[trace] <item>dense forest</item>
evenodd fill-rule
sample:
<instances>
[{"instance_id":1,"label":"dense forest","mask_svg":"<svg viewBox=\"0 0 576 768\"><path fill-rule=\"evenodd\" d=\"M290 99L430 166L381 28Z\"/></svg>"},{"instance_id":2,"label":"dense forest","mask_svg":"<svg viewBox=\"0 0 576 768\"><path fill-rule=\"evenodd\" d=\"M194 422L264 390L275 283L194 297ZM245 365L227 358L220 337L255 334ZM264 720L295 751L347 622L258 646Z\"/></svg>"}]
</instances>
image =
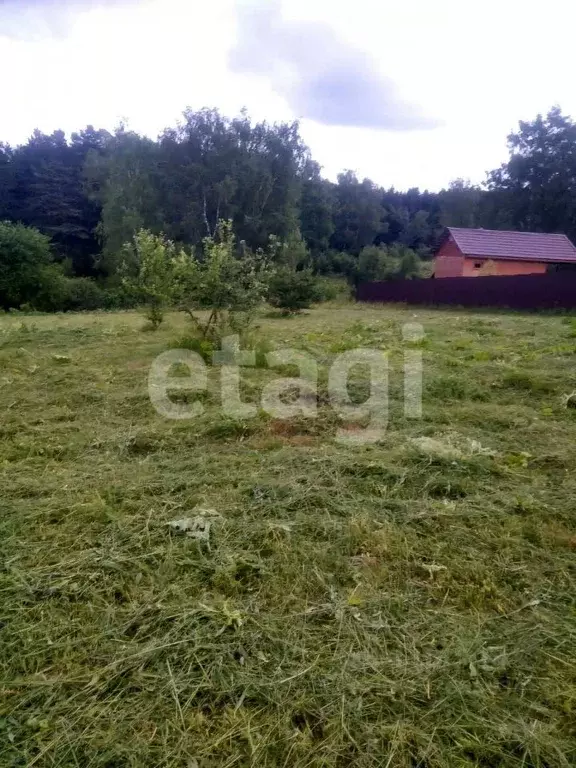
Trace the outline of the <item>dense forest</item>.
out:
<instances>
[{"instance_id":1,"label":"dense forest","mask_svg":"<svg viewBox=\"0 0 576 768\"><path fill-rule=\"evenodd\" d=\"M508 138L510 156L508 162L487 174L487 182L480 187L459 179L440 192L385 188L345 170L334 183L326 179L300 136L298 123L255 123L245 114L229 120L214 109L184 112L182 121L153 140L120 126L113 133L90 126L67 137L63 130L47 135L37 130L24 145L13 147L0 143L0 220L31 226L50 239L54 259L63 263L70 277L94 279L103 286L113 283L120 266L122 247L141 229L163 234L176 244L195 247L215 232L219 220L231 220L237 241L250 249L265 248L272 234L284 242L296 234L306 245L310 265L316 273L351 275L364 248L379 246L383 252L398 245L412 250L425 259L430 255L446 225L553 232L560 231L576 238L576 124L557 108L531 122L521 122L518 131Z\"/></svg>"}]
</instances>

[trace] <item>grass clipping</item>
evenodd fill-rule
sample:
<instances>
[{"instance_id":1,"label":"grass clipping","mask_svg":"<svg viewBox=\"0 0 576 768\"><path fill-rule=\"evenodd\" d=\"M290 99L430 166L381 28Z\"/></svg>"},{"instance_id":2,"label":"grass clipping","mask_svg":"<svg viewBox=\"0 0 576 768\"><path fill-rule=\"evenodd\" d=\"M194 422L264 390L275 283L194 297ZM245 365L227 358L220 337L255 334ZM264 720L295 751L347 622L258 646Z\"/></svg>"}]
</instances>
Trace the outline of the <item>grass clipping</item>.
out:
<instances>
[{"instance_id":1,"label":"grass clipping","mask_svg":"<svg viewBox=\"0 0 576 768\"><path fill-rule=\"evenodd\" d=\"M216 388L205 397L202 419L185 424L161 420L151 409L145 384L150 363L186 325L175 314L154 334L142 334L136 313L0 318L0 483L0 593L0 766L44 766L52 768L204 768L242 766L440 768L451 766L550 768L576 764L575 477L576 412L561 397L574 389L575 339L561 318L513 315L417 311L426 332L423 420L414 422L403 418L401 326L415 314L402 308L321 308L290 320L262 318L263 331L278 346L301 346L326 363L337 349L365 346L391 350L390 430L380 445L352 447L333 442L327 416L313 424L303 419L280 425L262 418L223 425ZM245 396L254 398L273 373L256 367L245 372Z\"/></svg>"}]
</instances>

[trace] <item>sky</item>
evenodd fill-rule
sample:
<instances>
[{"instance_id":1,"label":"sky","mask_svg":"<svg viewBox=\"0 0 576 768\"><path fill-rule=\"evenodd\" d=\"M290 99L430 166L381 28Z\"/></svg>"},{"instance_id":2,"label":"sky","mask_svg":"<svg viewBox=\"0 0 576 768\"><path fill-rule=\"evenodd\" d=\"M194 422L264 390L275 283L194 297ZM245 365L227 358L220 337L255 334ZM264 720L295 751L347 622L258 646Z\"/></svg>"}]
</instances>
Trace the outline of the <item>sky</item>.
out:
<instances>
[{"instance_id":1,"label":"sky","mask_svg":"<svg viewBox=\"0 0 576 768\"><path fill-rule=\"evenodd\" d=\"M523 120L529 120L558 103L566 113L576 115L575 63L572 52L576 7L567 0L548 0L545 9L533 0L485 0L481 4L467 0L220 0L0 0L0 70L2 77L0 140L14 144L25 141L35 128L48 132L60 128L70 132L90 124L111 130L121 119L132 128L155 138L166 126L175 124L184 108L216 107L231 117L244 107L255 120L300 120L302 136L329 179L348 168L387 187L440 189L459 176L477 183L507 158L506 136Z\"/></svg>"}]
</instances>

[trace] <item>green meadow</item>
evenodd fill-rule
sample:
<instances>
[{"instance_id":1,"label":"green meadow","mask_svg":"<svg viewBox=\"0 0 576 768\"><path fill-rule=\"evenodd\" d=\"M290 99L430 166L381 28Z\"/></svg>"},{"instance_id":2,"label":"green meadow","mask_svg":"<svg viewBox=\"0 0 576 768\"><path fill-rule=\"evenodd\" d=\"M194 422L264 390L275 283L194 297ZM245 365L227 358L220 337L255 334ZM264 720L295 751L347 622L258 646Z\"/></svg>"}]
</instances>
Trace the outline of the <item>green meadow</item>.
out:
<instances>
[{"instance_id":1,"label":"green meadow","mask_svg":"<svg viewBox=\"0 0 576 768\"><path fill-rule=\"evenodd\" d=\"M131 312L0 316L0 765L15 768L213 768L217 767L362 768L554 768L576 764L576 397L576 321L570 317L411 308L326 305L295 317L259 316L256 331L273 348L295 347L313 354L323 373L337 353L362 346L390 351L389 427L377 444L346 445L335 440L339 419L321 391L317 418L235 420L221 414L217 367L212 368L202 416L173 422L157 415L148 398L147 377L152 360L187 336L186 319L172 313L157 332L143 332L141 316ZM403 415L403 327L406 322L422 323L426 337L412 344L423 357L423 416L412 420ZM260 366L243 371L243 397L253 401L278 372ZM204 540L174 533L169 522L201 516L211 522ZM360 375L349 386L360 401L366 388Z\"/></svg>"}]
</instances>

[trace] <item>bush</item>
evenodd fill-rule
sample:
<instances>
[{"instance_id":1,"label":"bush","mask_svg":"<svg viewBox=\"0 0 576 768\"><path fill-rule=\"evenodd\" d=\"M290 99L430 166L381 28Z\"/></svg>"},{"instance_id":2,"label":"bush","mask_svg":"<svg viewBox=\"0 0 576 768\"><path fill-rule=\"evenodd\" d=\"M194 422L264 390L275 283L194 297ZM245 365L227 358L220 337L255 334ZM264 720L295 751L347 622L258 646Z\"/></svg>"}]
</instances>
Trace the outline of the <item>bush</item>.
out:
<instances>
[{"instance_id":1,"label":"bush","mask_svg":"<svg viewBox=\"0 0 576 768\"><path fill-rule=\"evenodd\" d=\"M176 291L181 308L189 315L196 331L202 338L212 340L217 346L226 335L245 333L250 325L255 308L265 300L267 294L269 274L269 255L261 251L254 253L246 249L240 259L235 257L235 239L232 228L232 222L220 220L214 237L205 238L203 242L204 259L200 260L182 253L177 260L175 268ZM195 313L199 310L209 310L208 318L204 319Z\"/></svg>"},{"instance_id":2,"label":"bush","mask_svg":"<svg viewBox=\"0 0 576 768\"><path fill-rule=\"evenodd\" d=\"M8 222L0 222L0 306L5 309L18 308L23 304L28 304L37 308L39 297L42 293L47 298L63 289L64 276L62 270L52 262L50 240L35 229Z\"/></svg>"},{"instance_id":3,"label":"bush","mask_svg":"<svg viewBox=\"0 0 576 768\"><path fill-rule=\"evenodd\" d=\"M175 275L175 260L180 257L173 243L162 235L155 235L146 230L141 230L133 237L133 242L125 244L122 286L127 294L146 307L145 316L149 323L151 329L156 329L162 323L166 308L174 301L176 288ZM136 264L137 275L129 275L129 264Z\"/></svg>"},{"instance_id":4,"label":"bush","mask_svg":"<svg viewBox=\"0 0 576 768\"><path fill-rule=\"evenodd\" d=\"M288 268L281 268L272 275L269 285L268 300L271 305L288 313L298 312L311 306L311 304L322 299L322 295L319 283L310 270L294 271Z\"/></svg>"},{"instance_id":5,"label":"bush","mask_svg":"<svg viewBox=\"0 0 576 768\"><path fill-rule=\"evenodd\" d=\"M106 305L107 296L94 280L86 278L73 278L66 276L63 265L53 262L49 239L36 230L23 225L0 221L0 305L6 309L24 306L34 310L47 312L98 309Z\"/></svg>"},{"instance_id":6,"label":"bush","mask_svg":"<svg viewBox=\"0 0 576 768\"><path fill-rule=\"evenodd\" d=\"M344 278L323 276L317 278L317 282L322 301L335 301L346 302L350 300L351 296L350 286Z\"/></svg>"},{"instance_id":7,"label":"bush","mask_svg":"<svg viewBox=\"0 0 576 768\"><path fill-rule=\"evenodd\" d=\"M35 296L30 298L26 303L35 310L43 312L54 312L63 311L68 308L68 302L70 295L70 284L71 280L64 274L59 265L52 264L41 268L39 272L39 278L35 294Z\"/></svg>"},{"instance_id":8,"label":"bush","mask_svg":"<svg viewBox=\"0 0 576 768\"><path fill-rule=\"evenodd\" d=\"M200 355L205 362L209 365L212 365L213 359L213 353L218 349L211 340L203 338L197 335L188 334L174 341L172 348L177 349L184 349L192 351Z\"/></svg>"},{"instance_id":9,"label":"bush","mask_svg":"<svg viewBox=\"0 0 576 768\"><path fill-rule=\"evenodd\" d=\"M42 270L41 283L35 299L29 302L30 306L37 310L45 312L90 311L100 309L107 306L107 294L94 280L87 278L70 278L63 274L58 265L50 265Z\"/></svg>"},{"instance_id":10,"label":"bush","mask_svg":"<svg viewBox=\"0 0 576 768\"><path fill-rule=\"evenodd\" d=\"M68 278L68 297L66 309L73 311L92 311L106 307L108 303L108 297L105 291L92 279L79 277L77 278Z\"/></svg>"},{"instance_id":11,"label":"bush","mask_svg":"<svg viewBox=\"0 0 576 768\"><path fill-rule=\"evenodd\" d=\"M417 252L401 244L395 244L387 248L383 246L368 246L363 248L359 256L355 276L356 282L382 281L400 279L411 279L424 276L424 264Z\"/></svg>"},{"instance_id":12,"label":"bush","mask_svg":"<svg viewBox=\"0 0 576 768\"><path fill-rule=\"evenodd\" d=\"M104 295L104 308L108 310L120 310L135 309L139 306L135 297L121 285L109 285L105 283L101 289Z\"/></svg>"}]
</instances>

